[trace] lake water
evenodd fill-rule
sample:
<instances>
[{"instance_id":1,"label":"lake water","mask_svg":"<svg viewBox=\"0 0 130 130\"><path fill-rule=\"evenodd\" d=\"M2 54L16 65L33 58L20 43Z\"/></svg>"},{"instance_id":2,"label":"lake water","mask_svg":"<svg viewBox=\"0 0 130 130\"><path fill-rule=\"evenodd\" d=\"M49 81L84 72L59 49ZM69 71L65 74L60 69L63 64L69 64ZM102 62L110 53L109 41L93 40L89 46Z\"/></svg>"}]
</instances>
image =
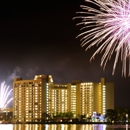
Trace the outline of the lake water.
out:
<instances>
[{"instance_id":1,"label":"lake water","mask_svg":"<svg viewBox=\"0 0 130 130\"><path fill-rule=\"evenodd\" d=\"M44 124L46 125L38 124L13 124L15 125L11 124L0 124L0 130L130 130L130 125L126 124L127 125L113 125L97 124L67 124L69 125L65 124Z\"/></svg>"}]
</instances>

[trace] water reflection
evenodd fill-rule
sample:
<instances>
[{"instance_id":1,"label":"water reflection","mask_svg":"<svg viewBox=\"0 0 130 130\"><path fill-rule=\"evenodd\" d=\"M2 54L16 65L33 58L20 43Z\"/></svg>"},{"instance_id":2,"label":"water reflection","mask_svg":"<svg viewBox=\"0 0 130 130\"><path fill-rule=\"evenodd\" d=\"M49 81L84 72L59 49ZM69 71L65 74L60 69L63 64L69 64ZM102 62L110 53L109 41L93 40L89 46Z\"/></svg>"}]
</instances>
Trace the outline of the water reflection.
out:
<instances>
[{"instance_id":1,"label":"water reflection","mask_svg":"<svg viewBox=\"0 0 130 130\"><path fill-rule=\"evenodd\" d=\"M83 125L79 124L75 125L77 124L69 124L71 125L63 124L52 124L48 125L47 123L46 125L38 124L40 125L36 124L15 124L12 130L107 130L109 129L114 130L118 128L122 128L121 129L123 128L127 130L128 130L129 126L128 124L126 125L113 125L97 124L81 124Z\"/></svg>"},{"instance_id":2,"label":"water reflection","mask_svg":"<svg viewBox=\"0 0 130 130\"><path fill-rule=\"evenodd\" d=\"M49 124L44 125L40 124L15 124L12 130L98 130L97 128L99 128L99 130L105 130L106 129L100 129L103 127L104 128L104 126L100 125L102 126L87 125L69 124L71 125L63 124L53 124L47 125Z\"/></svg>"},{"instance_id":3,"label":"water reflection","mask_svg":"<svg viewBox=\"0 0 130 130\"><path fill-rule=\"evenodd\" d=\"M44 125L40 124L13 124L15 125L9 124L0 124L0 130L120 130L118 129L130 130L130 126L128 124L124 125L113 125L97 124L72 124L69 125L65 124L53 124L47 125L49 124Z\"/></svg>"},{"instance_id":4,"label":"water reflection","mask_svg":"<svg viewBox=\"0 0 130 130\"><path fill-rule=\"evenodd\" d=\"M75 124L71 125L63 124L59 124L55 125L57 124L53 124L47 125L49 124L44 125L40 124L15 124L13 130L77 130L76 126L77 128L77 125Z\"/></svg>"},{"instance_id":5,"label":"water reflection","mask_svg":"<svg viewBox=\"0 0 130 130\"><path fill-rule=\"evenodd\" d=\"M44 130L42 129L43 125L41 124L15 124L13 130ZM48 130L48 129L47 128L47 130Z\"/></svg>"}]
</instances>

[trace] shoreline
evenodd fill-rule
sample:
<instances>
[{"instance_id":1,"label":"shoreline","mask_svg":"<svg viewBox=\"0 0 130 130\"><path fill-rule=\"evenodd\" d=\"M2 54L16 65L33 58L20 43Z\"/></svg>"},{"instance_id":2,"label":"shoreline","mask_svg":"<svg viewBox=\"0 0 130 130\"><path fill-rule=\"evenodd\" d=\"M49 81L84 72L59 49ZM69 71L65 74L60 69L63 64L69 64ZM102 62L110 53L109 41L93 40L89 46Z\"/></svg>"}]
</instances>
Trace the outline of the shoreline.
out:
<instances>
[{"instance_id":1,"label":"shoreline","mask_svg":"<svg viewBox=\"0 0 130 130\"><path fill-rule=\"evenodd\" d=\"M123 123L125 122L121 123L123 122L117 123L103 122L27 122L23 123L25 122L21 123L23 122L18 122L14 123L8 122L10 123L0 123L1 124L44 124L42 125L47 124L100 124L113 125L126 125L126 124L130 125L130 123L125 123L127 122Z\"/></svg>"}]
</instances>

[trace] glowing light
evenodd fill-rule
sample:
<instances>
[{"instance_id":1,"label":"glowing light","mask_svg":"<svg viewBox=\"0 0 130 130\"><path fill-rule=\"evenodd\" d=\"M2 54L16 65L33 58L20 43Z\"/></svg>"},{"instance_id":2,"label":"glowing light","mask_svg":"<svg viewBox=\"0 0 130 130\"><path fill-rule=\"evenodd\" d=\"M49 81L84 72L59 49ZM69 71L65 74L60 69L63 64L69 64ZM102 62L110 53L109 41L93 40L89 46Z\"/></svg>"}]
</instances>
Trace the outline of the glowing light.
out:
<instances>
[{"instance_id":1,"label":"glowing light","mask_svg":"<svg viewBox=\"0 0 130 130\"><path fill-rule=\"evenodd\" d=\"M90 61L94 58L96 54L104 52L102 57L101 60L101 66L105 69L107 63L111 58L115 51L115 59L113 67L113 71L112 74L114 74L115 70L119 57L121 57L122 67L122 75L126 77L126 71L127 61L129 64L129 70L128 75L130 75L130 0L85 0L87 3L87 5L80 5L83 10L82 12L77 13L81 15L74 18L75 19L81 19L81 21L76 25L82 25L84 26L80 29L84 31L76 37L82 37L81 40L81 45L82 47L87 45L86 50L96 45L98 48L94 53L90 59Z\"/></svg>"},{"instance_id":2,"label":"glowing light","mask_svg":"<svg viewBox=\"0 0 130 130\"><path fill-rule=\"evenodd\" d=\"M12 91L12 89L9 90L10 86L6 86L4 81L3 83L2 81L0 88L0 109L5 109L10 102L11 102L13 98L9 98L9 96Z\"/></svg>"}]
</instances>

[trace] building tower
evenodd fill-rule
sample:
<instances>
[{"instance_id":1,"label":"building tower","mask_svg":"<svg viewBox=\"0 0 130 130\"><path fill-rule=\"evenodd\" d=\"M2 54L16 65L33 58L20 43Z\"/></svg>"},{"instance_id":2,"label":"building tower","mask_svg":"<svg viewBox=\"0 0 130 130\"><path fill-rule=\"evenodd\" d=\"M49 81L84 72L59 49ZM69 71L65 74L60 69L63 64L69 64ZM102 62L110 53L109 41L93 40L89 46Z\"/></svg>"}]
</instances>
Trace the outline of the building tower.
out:
<instances>
[{"instance_id":1,"label":"building tower","mask_svg":"<svg viewBox=\"0 0 130 130\"><path fill-rule=\"evenodd\" d=\"M51 101L51 105L50 109L51 113L56 114L58 111L58 113L61 112L63 113L68 111L68 101L69 103L68 98L68 92L67 85L65 84L53 84L52 88L51 86L50 89L50 95L51 93L50 97Z\"/></svg>"},{"instance_id":2,"label":"building tower","mask_svg":"<svg viewBox=\"0 0 130 130\"><path fill-rule=\"evenodd\" d=\"M13 105L13 116L15 121L22 122L37 122L42 121L42 114L45 113L47 114L50 113L48 107L49 109L49 87L53 81L51 75L36 75L34 79L35 80L22 80L22 78L18 78L14 79L13 86L13 98L14 96Z\"/></svg>"}]
</instances>

